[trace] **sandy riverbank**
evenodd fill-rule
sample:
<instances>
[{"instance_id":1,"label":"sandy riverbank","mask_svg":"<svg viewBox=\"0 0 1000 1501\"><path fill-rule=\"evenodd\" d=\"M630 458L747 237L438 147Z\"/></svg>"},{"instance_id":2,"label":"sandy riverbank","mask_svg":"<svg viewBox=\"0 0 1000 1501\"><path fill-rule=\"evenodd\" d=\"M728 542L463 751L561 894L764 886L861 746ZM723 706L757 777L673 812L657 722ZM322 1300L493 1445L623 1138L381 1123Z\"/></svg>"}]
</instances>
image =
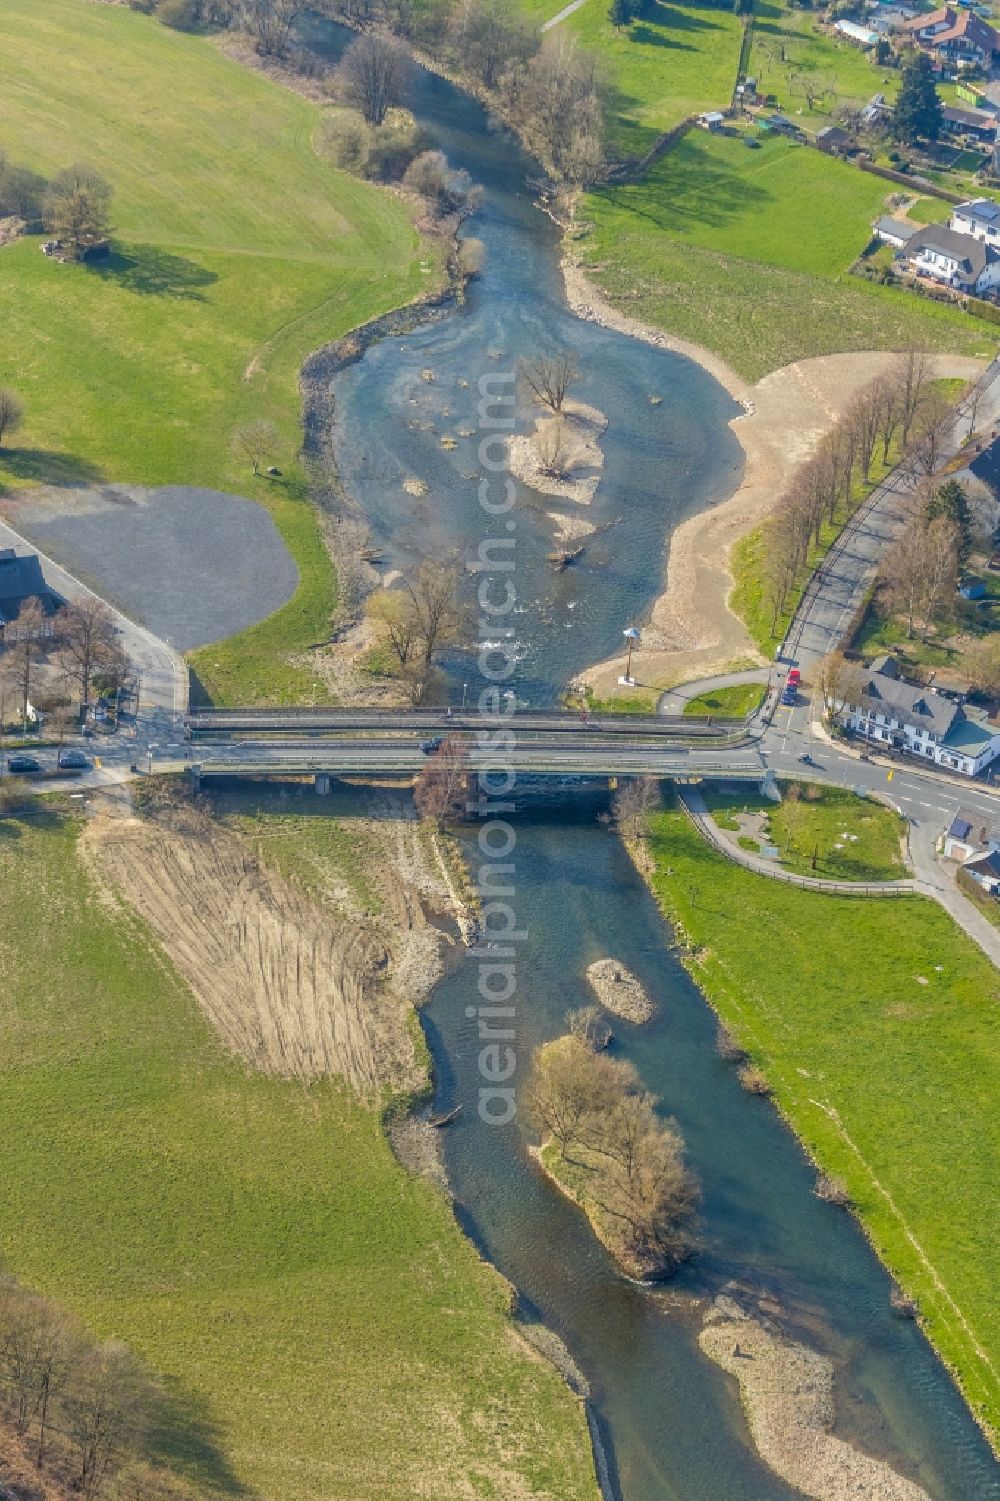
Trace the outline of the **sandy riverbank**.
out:
<instances>
[{"instance_id":1,"label":"sandy riverbank","mask_svg":"<svg viewBox=\"0 0 1000 1501\"><path fill-rule=\"evenodd\" d=\"M733 580L728 564L731 547L764 520L795 471L813 452L862 387L889 367L896 356L884 351L822 356L795 362L749 385L716 354L630 317L606 301L577 265L564 257L563 268L568 303L579 316L694 360L712 375L745 409L730 423L744 451L745 465L740 486L731 497L682 523L671 536L664 589L652 607L639 654L633 657L633 672L641 684L657 688L715 673L739 657L761 660L743 622L727 607ZM599 697L615 696L625 657L617 657L588 669L581 677ZM935 366L937 375L974 378L984 362L964 357L938 356Z\"/></svg>"},{"instance_id":2,"label":"sandy riverbank","mask_svg":"<svg viewBox=\"0 0 1000 1501\"><path fill-rule=\"evenodd\" d=\"M858 1449L832 1433L836 1415L832 1362L817 1350L790 1338L773 1318L742 1306L736 1299L724 1293L715 1300L698 1340L704 1353L738 1380L742 1403L753 1440L762 1460L780 1477L814 1501L852 1501L863 1496L879 1501L931 1501L926 1491L884 1462Z\"/></svg>"}]
</instances>

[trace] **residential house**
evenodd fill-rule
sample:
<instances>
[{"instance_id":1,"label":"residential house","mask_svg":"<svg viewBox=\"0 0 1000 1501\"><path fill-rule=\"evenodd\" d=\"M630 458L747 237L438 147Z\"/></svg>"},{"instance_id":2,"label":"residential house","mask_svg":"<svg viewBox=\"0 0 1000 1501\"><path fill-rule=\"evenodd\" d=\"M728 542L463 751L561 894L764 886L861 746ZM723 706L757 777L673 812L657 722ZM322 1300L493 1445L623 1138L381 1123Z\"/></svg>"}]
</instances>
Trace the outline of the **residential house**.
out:
<instances>
[{"instance_id":1,"label":"residential house","mask_svg":"<svg viewBox=\"0 0 1000 1501\"><path fill-rule=\"evenodd\" d=\"M976 199L955 206L947 226L956 233L973 237L1000 248L1000 204L990 199Z\"/></svg>"},{"instance_id":2,"label":"residential house","mask_svg":"<svg viewBox=\"0 0 1000 1501\"><path fill-rule=\"evenodd\" d=\"M34 554L18 555L13 548L0 549L0 637L8 625L16 620L25 601L31 598L38 598L47 614L53 614L62 601L49 587L45 581L38 558Z\"/></svg>"},{"instance_id":3,"label":"residential house","mask_svg":"<svg viewBox=\"0 0 1000 1501\"><path fill-rule=\"evenodd\" d=\"M949 770L968 776L978 775L1000 752L1000 724L992 724L984 714L943 695L903 680L896 659L890 657L873 662L860 676L856 702L846 704L839 716L846 727L872 742L907 752Z\"/></svg>"},{"instance_id":4,"label":"residential house","mask_svg":"<svg viewBox=\"0 0 1000 1501\"><path fill-rule=\"evenodd\" d=\"M990 68L994 54L1000 49L1000 38L994 28L970 10L958 9L950 4L928 14L916 16L902 27L903 31L908 34L924 49L930 53L939 67L950 69L965 66Z\"/></svg>"},{"instance_id":5,"label":"residential house","mask_svg":"<svg viewBox=\"0 0 1000 1501\"><path fill-rule=\"evenodd\" d=\"M990 895L996 896L1000 887L1000 854L993 852L976 857L962 864L961 869Z\"/></svg>"},{"instance_id":6,"label":"residential house","mask_svg":"<svg viewBox=\"0 0 1000 1501\"><path fill-rule=\"evenodd\" d=\"M939 225L931 225L915 234L906 245L906 258L911 270L916 274L928 277L965 295L982 295L1000 284L1000 250L980 238Z\"/></svg>"},{"instance_id":7,"label":"residential house","mask_svg":"<svg viewBox=\"0 0 1000 1501\"><path fill-rule=\"evenodd\" d=\"M876 220L873 226L873 231L876 238L896 249L902 249L918 231L916 226L888 216L884 216Z\"/></svg>"},{"instance_id":8,"label":"residential house","mask_svg":"<svg viewBox=\"0 0 1000 1501\"><path fill-rule=\"evenodd\" d=\"M719 111L710 111L702 113L698 116L697 123L700 127L708 130L713 133L721 131L725 122L725 115Z\"/></svg>"},{"instance_id":9,"label":"residential house","mask_svg":"<svg viewBox=\"0 0 1000 1501\"><path fill-rule=\"evenodd\" d=\"M853 139L849 132L837 125L830 125L820 130L817 134L815 140L818 148L830 154L837 155L844 155L853 144Z\"/></svg>"},{"instance_id":10,"label":"residential house","mask_svg":"<svg viewBox=\"0 0 1000 1501\"><path fill-rule=\"evenodd\" d=\"M996 136L997 124L997 115L980 110L954 107L944 107L941 112L944 135L961 137L970 136L986 145L992 146Z\"/></svg>"}]
</instances>

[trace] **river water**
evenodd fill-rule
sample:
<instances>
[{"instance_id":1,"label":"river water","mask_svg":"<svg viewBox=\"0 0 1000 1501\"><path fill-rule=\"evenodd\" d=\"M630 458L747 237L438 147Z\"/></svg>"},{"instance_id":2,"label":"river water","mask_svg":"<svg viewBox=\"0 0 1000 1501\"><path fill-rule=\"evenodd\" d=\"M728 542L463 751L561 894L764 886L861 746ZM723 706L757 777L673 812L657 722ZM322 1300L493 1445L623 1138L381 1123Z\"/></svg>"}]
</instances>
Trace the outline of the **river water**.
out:
<instances>
[{"instance_id":1,"label":"river water","mask_svg":"<svg viewBox=\"0 0 1000 1501\"><path fill-rule=\"evenodd\" d=\"M757 1459L732 1381L698 1352L697 1332L706 1301L731 1280L778 1296L792 1330L830 1356L836 1368L837 1433L910 1474L937 1501L999 1501L999 1468L950 1379L916 1327L889 1311L889 1280L850 1217L813 1197L814 1172L770 1105L744 1092L715 1052L712 1014L669 946L669 932L617 840L597 826L600 797L566 788L523 806L517 820L516 906L529 935L519 949L517 1048L522 1070L536 1046L562 1031L565 1011L586 1001L586 965L611 953L640 977L659 1010L642 1029L616 1023L616 1046L678 1121L704 1190L702 1252L666 1289L644 1290L619 1277L582 1217L534 1170L520 1118L501 1130L478 1120L478 1025L465 1014L478 998L471 964L442 981L424 1018L436 1066L439 1108L465 1107L444 1138L458 1213L472 1237L520 1290L524 1314L557 1329L590 1382L598 1426L621 1501L789 1501L797 1495ZM606 412L605 474L588 517L603 528L577 565L557 576L546 562L553 533L528 491L517 492L517 575L524 656L516 687L529 702L548 702L575 671L617 649L624 626L641 619L661 585L665 541L679 520L731 492L740 478L741 452L726 423L738 410L725 392L693 363L574 319L562 296L557 231L531 201L528 161L475 103L446 82L417 70L408 102L448 155L487 189L484 204L469 228L486 246L486 266L459 312L376 346L336 379L336 453L342 481L371 521L374 538L394 568L428 555L474 554L486 528L477 500L478 382L546 346L574 348L586 377L575 394ZM310 46L332 58L342 50L347 34L315 19L304 28ZM425 481L428 495L413 498L402 487L408 477ZM467 663L452 663L452 690L470 676Z\"/></svg>"}]
</instances>

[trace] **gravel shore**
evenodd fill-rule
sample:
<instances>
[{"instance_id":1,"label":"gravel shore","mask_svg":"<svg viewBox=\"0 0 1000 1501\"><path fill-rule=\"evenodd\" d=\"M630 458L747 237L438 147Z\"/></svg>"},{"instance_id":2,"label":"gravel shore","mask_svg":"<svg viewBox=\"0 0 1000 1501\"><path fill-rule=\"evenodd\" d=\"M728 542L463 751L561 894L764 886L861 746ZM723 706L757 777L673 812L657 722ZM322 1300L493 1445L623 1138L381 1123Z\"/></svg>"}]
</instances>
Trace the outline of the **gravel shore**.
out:
<instances>
[{"instance_id":1,"label":"gravel shore","mask_svg":"<svg viewBox=\"0 0 1000 1501\"><path fill-rule=\"evenodd\" d=\"M587 978L602 1006L616 1015L635 1024L641 1024L651 1019L655 1013L655 1007L637 978L617 961L610 957L593 962L587 969Z\"/></svg>"},{"instance_id":2,"label":"gravel shore","mask_svg":"<svg viewBox=\"0 0 1000 1501\"><path fill-rule=\"evenodd\" d=\"M753 1440L762 1460L780 1477L815 1501L930 1501L929 1493L884 1462L867 1454L833 1434L835 1411L832 1364L824 1354L786 1336L772 1319L746 1309L735 1298L722 1293L713 1304L698 1340L704 1353L738 1380L741 1398Z\"/></svg>"}]
</instances>

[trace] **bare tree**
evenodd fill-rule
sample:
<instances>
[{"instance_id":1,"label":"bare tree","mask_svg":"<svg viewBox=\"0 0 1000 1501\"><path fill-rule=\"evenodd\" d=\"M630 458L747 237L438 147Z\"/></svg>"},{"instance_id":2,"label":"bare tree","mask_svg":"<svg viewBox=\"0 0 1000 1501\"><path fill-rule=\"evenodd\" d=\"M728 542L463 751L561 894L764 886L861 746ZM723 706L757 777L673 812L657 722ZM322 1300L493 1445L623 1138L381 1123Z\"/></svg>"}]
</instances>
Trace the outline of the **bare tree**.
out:
<instances>
[{"instance_id":1,"label":"bare tree","mask_svg":"<svg viewBox=\"0 0 1000 1501\"><path fill-rule=\"evenodd\" d=\"M930 390L923 398L915 424L911 429L911 446L912 462L916 472L931 476L937 472L942 462L944 443L954 416L953 407L939 390Z\"/></svg>"},{"instance_id":2,"label":"bare tree","mask_svg":"<svg viewBox=\"0 0 1000 1501\"><path fill-rule=\"evenodd\" d=\"M427 559L411 574L404 574L400 584L413 613L415 637L425 662L429 664L438 650L457 639L463 624L463 614L458 601L458 567L453 563Z\"/></svg>"},{"instance_id":3,"label":"bare tree","mask_svg":"<svg viewBox=\"0 0 1000 1501\"><path fill-rule=\"evenodd\" d=\"M16 433L21 427L24 416L24 406L17 394L11 389L7 387L0 387L0 450L2 450L5 437Z\"/></svg>"},{"instance_id":4,"label":"bare tree","mask_svg":"<svg viewBox=\"0 0 1000 1501\"><path fill-rule=\"evenodd\" d=\"M406 55L398 43L388 37L377 34L363 34L352 43L335 70L334 79L339 96L348 104L357 109L371 126L382 125L390 108L399 101L406 81L408 66Z\"/></svg>"},{"instance_id":5,"label":"bare tree","mask_svg":"<svg viewBox=\"0 0 1000 1501\"><path fill-rule=\"evenodd\" d=\"M907 639L912 638L923 587L924 559L923 528L914 517L902 533L886 559L881 571L882 587L890 609L905 616L907 621Z\"/></svg>"},{"instance_id":6,"label":"bare tree","mask_svg":"<svg viewBox=\"0 0 1000 1501\"><path fill-rule=\"evenodd\" d=\"M487 90L494 89L505 69L524 64L539 47L538 38L506 0L473 0L459 6L452 18L451 46L459 66L473 74Z\"/></svg>"},{"instance_id":7,"label":"bare tree","mask_svg":"<svg viewBox=\"0 0 1000 1501\"><path fill-rule=\"evenodd\" d=\"M976 425L981 404L988 388L985 382L985 370L971 386L964 399L963 403L969 423L966 436L966 442L972 437L976 430Z\"/></svg>"},{"instance_id":8,"label":"bare tree","mask_svg":"<svg viewBox=\"0 0 1000 1501\"><path fill-rule=\"evenodd\" d=\"M419 634L419 621L407 595L402 590L380 589L370 595L366 603L366 616L381 628L400 668L405 668L409 662L418 642Z\"/></svg>"},{"instance_id":9,"label":"bare tree","mask_svg":"<svg viewBox=\"0 0 1000 1501\"><path fill-rule=\"evenodd\" d=\"M815 675L815 685L822 697L827 715L835 716L849 706L860 702L862 675L859 665L849 660L839 651L833 651L820 660Z\"/></svg>"},{"instance_id":10,"label":"bare tree","mask_svg":"<svg viewBox=\"0 0 1000 1501\"><path fill-rule=\"evenodd\" d=\"M94 1501L108 1477L138 1445L147 1421L152 1391L127 1348L119 1344L109 1343L88 1351L79 1363L65 1401L67 1426L76 1446L78 1468L73 1484L86 1501Z\"/></svg>"},{"instance_id":11,"label":"bare tree","mask_svg":"<svg viewBox=\"0 0 1000 1501\"><path fill-rule=\"evenodd\" d=\"M88 247L105 238L109 231L112 190L110 183L94 169L82 163L77 163L61 172L51 180L45 196L43 211L46 228L71 250L74 257L80 259Z\"/></svg>"},{"instance_id":12,"label":"bare tree","mask_svg":"<svg viewBox=\"0 0 1000 1501\"><path fill-rule=\"evenodd\" d=\"M91 683L95 673L112 664L119 647L119 634L112 611L104 602L91 595L63 607L56 615L54 623L60 653L79 687L81 706L85 706L89 700Z\"/></svg>"},{"instance_id":13,"label":"bare tree","mask_svg":"<svg viewBox=\"0 0 1000 1501\"><path fill-rule=\"evenodd\" d=\"M560 31L549 32L540 49L524 66L508 66L499 82L498 91L506 113L514 121L528 145L557 180L571 184L585 184L594 180L602 164L602 137L605 86L600 73L600 60L596 55L577 46L575 40Z\"/></svg>"},{"instance_id":14,"label":"bare tree","mask_svg":"<svg viewBox=\"0 0 1000 1501\"><path fill-rule=\"evenodd\" d=\"M47 658L52 643L50 623L42 604L36 597L23 601L17 619L6 627L4 640L11 671L15 679L21 703L22 724L27 724L30 694L37 667Z\"/></svg>"},{"instance_id":15,"label":"bare tree","mask_svg":"<svg viewBox=\"0 0 1000 1501\"><path fill-rule=\"evenodd\" d=\"M467 797L468 756L464 745L449 737L443 741L416 778L413 791L414 802L421 817L432 821L439 828L461 816Z\"/></svg>"},{"instance_id":16,"label":"bare tree","mask_svg":"<svg viewBox=\"0 0 1000 1501\"><path fill-rule=\"evenodd\" d=\"M572 1037L580 1041L592 1052L600 1051L607 1046L611 1038L611 1030L604 1017L600 1007L592 1003L577 1009L568 1011L565 1018L568 1033Z\"/></svg>"},{"instance_id":17,"label":"bare tree","mask_svg":"<svg viewBox=\"0 0 1000 1501\"><path fill-rule=\"evenodd\" d=\"M534 446L540 470L545 475L557 478L563 478L567 471L568 454L565 422L561 417L539 423L534 438Z\"/></svg>"},{"instance_id":18,"label":"bare tree","mask_svg":"<svg viewBox=\"0 0 1000 1501\"><path fill-rule=\"evenodd\" d=\"M531 360L523 361L520 368L524 380L537 400L556 414L562 412L570 386L580 379L579 372L574 355L566 350L552 355L540 355Z\"/></svg>"},{"instance_id":19,"label":"bare tree","mask_svg":"<svg viewBox=\"0 0 1000 1501\"><path fill-rule=\"evenodd\" d=\"M927 351L917 346L910 346L900 357L897 376L899 388L901 438L904 448L908 445L911 429L932 374L932 361Z\"/></svg>"},{"instance_id":20,"label":"bare tree","mask_svg":"<svg viewBox=\"0 0 1000 1501\"><path fill-rule=\"evenodd\" d=\"M237 14L239 23L250 37L257 53L262 56L282 56L287 52L294 24L306 7L302 0L237 0Z\"/></svg>"},{"instance_id":21,"label":"bare tree","mask_svg":"<svg viewBox=\"0 0 1000 1501\"><path fill-rule=\"evenodd\" d=\"M52 1403L61 1397L71 1374L80 1346L79 1336L68 1318L48 1300L22 1287L12 1277L0 1281L0 1389L13 1415L15 1430L25 1436L33 1422L38 1426L35 1447L36 1464L44 1464Z\"/></svg>"},{"instance_id":22,"label":"bare tree","mask_svg":"<svg viewBox=\"0 0 1000 1501\"><path fill-rule=\"evenodd\" d=\"M923 543L924 563L921 599L922 626L921 639L926 641L931 625L953 605L958 585L959 551L959 529L955 522L942 514L930 520L923 529Z\"/></svg>"},{"instance_id":23,"label":"bare tree","mask_svg":"<svg viewBox=\"0 0 1000 1501\"><path fill-rule=\"evenodd\" d=\"M647 837L650 816L661 805L660 783L652 776L642 776L622 781L612 798L612 820L615 828L622 837L633 840Z\"/></svg>"},{"instance_id":24,"label":"bare tree","mask_svg":"<svg viewBox=\"0 0 1000 1501\"><path fill-rule=\"evenodd\" d=\"M273 423L263 419L258 419L237 429L233 438L233 447L236 452L247 459L251 464L253 474L259 477L262 467L269 458L273 458L278 440L278 435Z\"/></svg>"},{"instance_id":25,"label":"bare tree","mask_svg":"<svg viewBox=\"0 0 1000 1501\"><path fill-rule=\"evenodd\" d=\"M1000 636L991 634L977 640L965 653L965 667L973 687L991 698L1000 697Z\"/></svg>"}]
</instances>

